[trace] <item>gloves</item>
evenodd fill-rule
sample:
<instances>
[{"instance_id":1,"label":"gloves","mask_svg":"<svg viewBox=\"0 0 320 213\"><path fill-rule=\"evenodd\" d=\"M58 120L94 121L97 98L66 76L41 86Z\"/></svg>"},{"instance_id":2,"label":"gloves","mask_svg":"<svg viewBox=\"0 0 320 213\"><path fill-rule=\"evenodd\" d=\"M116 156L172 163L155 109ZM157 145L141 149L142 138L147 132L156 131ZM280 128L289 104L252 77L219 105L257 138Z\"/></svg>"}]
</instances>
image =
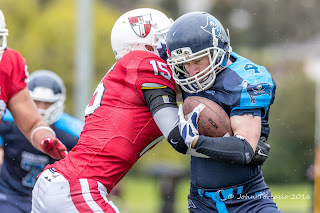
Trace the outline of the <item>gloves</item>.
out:
<instances>
[{"instance_id":1,"label":"gloves","mask_svg":"<svg viewBox=\"0 0 320 213\"><path fill-rule=\"evenodd\" d=\"M184 140L180 134L180 131L178 125L178 121L177 124L170 132L168 136L167 140L174 149L179 152L183 154L187 154L186 153L188 149L188 148L184 142Z\"/></svg>"},{"instance_id":2,"label":"gloves","mask_svg":"<svg viewBox=\"0 0 320 213\"><path fill-rule=\"evenodd\" d=\"M252 159L251 163L255 164L256 165L260 165L260 167L269 156L270 146L270 145L266 143L266 139L263 135L262 137L260 137L258 144L256 148L255 154L253 158Z\"/></svg>"},{"instance_id":3,"label":"gloves","mask_svg":"<svg viewBox=\"0 0 320 213\"><path fill-rule=\"evenodd\" d=\"M67 153L67 149L65 145L58 139L57 138L45 137L47 138L43 138L40 143L41 150L45 153L51 156L52 158L57 159L62 159L66 157Z\"/></svg>"},{"instance_id":4,"label":"gloves","mask_svg":"<svg viewBox=\"0 0 320 213\"><path fill-rule=\"evenodd\" d=\"M184 140L185 144L190 148L191 148L192 143L199 135L197 122L199 117L200 112L204 109L205 105L201 103L196 107L194 109L191 113L187 115L188 119L187 117L188 120L185 119L185 116L183 110L182 104L181 103L179 107L178 118L178 125L180 133L180 134Z\"/></svg>"}]
</instances>

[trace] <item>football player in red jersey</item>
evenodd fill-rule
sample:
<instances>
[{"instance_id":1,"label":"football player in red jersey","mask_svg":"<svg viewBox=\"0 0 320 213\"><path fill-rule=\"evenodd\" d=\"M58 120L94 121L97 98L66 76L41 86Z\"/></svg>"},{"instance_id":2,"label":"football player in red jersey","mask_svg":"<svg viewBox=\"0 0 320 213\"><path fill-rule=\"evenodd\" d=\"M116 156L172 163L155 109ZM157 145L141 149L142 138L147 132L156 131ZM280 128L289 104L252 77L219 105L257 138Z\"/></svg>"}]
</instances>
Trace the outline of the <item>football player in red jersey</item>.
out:
<instances>
[{"instance_id":1,"label":"football player in red jersey","mask_svg":"<svg viewBox=\"0 0 320 213\"><path fill-rule=\"evenodd\" d=\"M5 19L1 9L0 12L0 123L7 107L9 109L17 125L21 131L28 139L34 147L56 159L60 159L66 156L66 147L56 138L54 132L42 119L30 95L26 84L28 80L28 72L26 62L19 52L9 48L7 48L7 41L8 31L6 28Z\"/></svg>"},{"instance_id":2,"label":"football player in red jersey","mask_svg":"<svg viewBox=\"0 0 320 213\"><path fill-rule=\"evenodd\" d=\"M125 175L143 154L153 147L165 137L178 152L187 153L187 147L179 133L178 122L178 108L176 102L175 85L170 68L166 63L166 53L165 36L173 21L160 11L147 8L143 8L130 11L122 15L114 24L111 35L111 43L117 61L103 78L97 87L85 111L85 125L77 145L73 148L65 158L53 164L47 166L39 177L33 190L32 213L55 212L120 212L112 202L107 200L107 196L113 188Z\"/></svg>"}]
</instances>

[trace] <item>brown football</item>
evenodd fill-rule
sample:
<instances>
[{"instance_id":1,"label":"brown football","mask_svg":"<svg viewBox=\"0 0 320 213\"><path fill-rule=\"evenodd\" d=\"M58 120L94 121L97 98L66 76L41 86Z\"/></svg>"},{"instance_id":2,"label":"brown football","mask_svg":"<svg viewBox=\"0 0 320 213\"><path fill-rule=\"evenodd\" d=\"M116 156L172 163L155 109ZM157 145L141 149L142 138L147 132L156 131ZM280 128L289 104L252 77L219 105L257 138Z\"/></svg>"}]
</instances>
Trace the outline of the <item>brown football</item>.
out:
<instances>
[{"instance_id":1,"label":"brown football","mask_svg":"<svg viewBox=\"0 0 320 213\"><path fill-rule=\"evenodd\" d=\"M206 106L200 113L198 120L198 126L199 134L212 137L220 137L232 135L231 123L229 117L222 107L213 101L203 97L197 96L190 96L184 100L183 105L183 110L185 116L192 112L195 107L202 103Z\"/></svg>"}]
</instances>

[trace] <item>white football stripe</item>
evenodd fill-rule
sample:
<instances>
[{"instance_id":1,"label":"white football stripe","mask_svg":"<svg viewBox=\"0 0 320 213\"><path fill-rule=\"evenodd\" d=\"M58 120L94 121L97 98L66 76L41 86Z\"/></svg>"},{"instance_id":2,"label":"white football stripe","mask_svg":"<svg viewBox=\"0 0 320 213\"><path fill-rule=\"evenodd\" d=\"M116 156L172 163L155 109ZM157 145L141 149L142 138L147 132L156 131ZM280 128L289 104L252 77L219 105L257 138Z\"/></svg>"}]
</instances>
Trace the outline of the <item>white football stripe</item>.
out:
<instances>
[{"instance_id":1,"label":"white football stripe","mask_svg":"<svg viewBox=\"0 0 320 213\"><path fill-rule=\"evenodd\" d=\"M95 211L99 211L103 212L103 211L100 207L94 200L91 195L88 182L87 179L79 179L81 185L81 189L82 191L83 197L89 207L95 212Z\"/></svg>"}]
</instances>

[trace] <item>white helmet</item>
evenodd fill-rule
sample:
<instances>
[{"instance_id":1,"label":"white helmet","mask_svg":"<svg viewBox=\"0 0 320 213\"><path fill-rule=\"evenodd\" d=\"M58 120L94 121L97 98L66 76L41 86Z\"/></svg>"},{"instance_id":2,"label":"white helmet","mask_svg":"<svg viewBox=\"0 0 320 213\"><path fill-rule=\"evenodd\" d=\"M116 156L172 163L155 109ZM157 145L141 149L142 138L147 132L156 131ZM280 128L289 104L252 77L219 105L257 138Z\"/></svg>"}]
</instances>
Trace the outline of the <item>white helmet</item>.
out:
<instances>
[{"instance_id":1,"label":"white helmet","mask_svg":"<svg viewBox=\"0 0 320 213\"><path fill-rule=\"evenodd\" d=\"M0 8L0 59L3 52L7 47L7 42L8 30L6 29L6 25L4 16L1 10Z\"/></svg>"},{"instance_id":2,"label":"white helmet","mask_svg":"<svg viewBox=\"0 0 320 213\"><path fill-rule=\"evenodd\" d=\"M129 11L120 16L114 25L111 34L111 43L113 51L117 60L118 60L129 52L137 50L141 50L150 51L157 55L166 60L167 56L165 39L166 41L166 34L173 22L173 20L168 18L165 14L157 10L148 8L142 8ZM153 47L153 50L147 49L145 45L149 45Z\"/></svg>"},{"instance_id":3,"label":"white helmet","mask_svg":"<svg viewBox=\"0 0 320 213\"><path fill-rule=\"evenodd\" d=\"M55 73L51 71L47 70L38 70L30 75L30 80L28 84L28 88L31 96L34 101L37 101L53 103L48 109L38 109L41 115L48 125L55 123L63 112L64 108L64 104L66 95L66 89L64 84L61 78Z\"/></svg>"}]
</instances>

